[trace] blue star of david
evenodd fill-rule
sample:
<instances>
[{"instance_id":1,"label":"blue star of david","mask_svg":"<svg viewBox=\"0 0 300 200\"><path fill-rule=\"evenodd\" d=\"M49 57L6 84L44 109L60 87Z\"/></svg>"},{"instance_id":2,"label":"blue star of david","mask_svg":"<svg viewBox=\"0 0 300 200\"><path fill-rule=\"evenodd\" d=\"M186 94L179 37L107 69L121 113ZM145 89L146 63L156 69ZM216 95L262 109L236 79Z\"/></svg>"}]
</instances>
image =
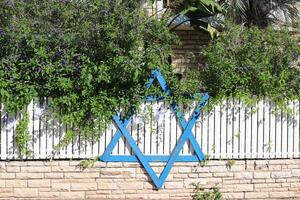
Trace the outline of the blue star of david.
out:
<instances>
[{"instance_id":1,"label":"blue star of david","mask_svg":"<svg viewBox=\"0 0 300 200\"><path fill-rule=\"evenodd\" d=\"M199 161L204 159L204 155L201 149L192 132L192 129L194 126L201 113L201 109L205 106L209 98L208 93L205 93L202 98L198 103L188 121L184 119L182 111L181 113L176 102L172 103L171 107L175 114L183 131L179 139L177 144L173 150L170 156L162 155L144 155L139 148L129 132L126 128L130 121L132 117L132 115L127 118L123 120L117 115L115 115L112 117L118 129L110 142L102 156L100 156L100 160L106 162L140 162L152 180L154 184L157 188L161 188L163 185L172 167L175 162L194 162ZM162 74L157 70L153 70L145 87L148 89L152 86L156 78L163 91L164 95L172 95L171 91L168 86ZM123 135L131 147L135 155L111 155L114 148L117 144L119 140ZM153 169L149 163L152 162L168 162L159 177L156 174ZM179 155L180 151L187 140L189 140L192 147L193 147L195 155ZM156 101L164 98L163 97L151 96L147 96L145 101Z\"/></svg>"}]
</instances>

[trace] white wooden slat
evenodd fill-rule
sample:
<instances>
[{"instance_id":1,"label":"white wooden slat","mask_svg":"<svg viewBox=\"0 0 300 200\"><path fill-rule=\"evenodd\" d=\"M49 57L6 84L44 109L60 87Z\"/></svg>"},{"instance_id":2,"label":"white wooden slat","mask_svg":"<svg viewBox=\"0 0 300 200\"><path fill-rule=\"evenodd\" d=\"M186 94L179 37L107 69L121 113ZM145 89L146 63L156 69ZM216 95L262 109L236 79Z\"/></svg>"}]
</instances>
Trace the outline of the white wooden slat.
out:
<instances>
[{"instance_id":1,"label":"white wooden slat","mask_svg":"<svg viewBox=\"0 0 300 200\"><path fill-rule=\"evenodd\" d=\"M254 107L252 111L252 117L251 121L252 125L251 132L251 157L253 158L257 158L257 154L258 148L257 144L258 144L258 113L258 103L256 102Z\"/></svg>"},{"instance_id":2,"label":"white wooden slat","mask_svg":"<svg viewBox=\"0 0 300 200\"><path fill-rule=\"evenodd\" d=\"M116 125L112 124L108 124L108 126L106 130L105 131L105 150L106 148L109 144L113 135L113 133L114 135L116 128L117 130ZM117 145L113 148L112 153L114 155L118 155L118 145ZM127 131L129 129L130 131L131 126L131 122L130 122L127 127ZM131 150L127 149L125 149L129 152ZM119 140L118 142L120 142Z\"/></svg>"},{"instance_id":3,"label":"white wooden slat","mask_svg":"<svg viewBox=\"0 0 300 200\"><path fill-rule=\"evenodd\" d=\"M151 103L145 103L146 106L145 107L146 112L147 116L145 116L146 120L145 125L145 144L144 142L145 148L145 155L151 155L150 147L151 137L151 128L152 130L151 123L151 107L152 109Z\"/></svg>"},{"instance_id":4,"label":"white wooden slat","mask_svg":"<svg viewBox=\"0 0 300 200\"><path fill-rule=\"evenodd\" d=\"M220 130L221 134L221 158L227 158L228 156L226 151L227 147L227 123L226 125L227 117L227 105L225 101L224 101L221 106L221 132Z\"/></svg>"},{"instance_id":5,"label":"white wooden slat","mask_svg":"<svg viewBox=\"0 0 300 200\"><path fill-rule=\"evenodd\" d=\"M293 106L294 106L292 101L289 101L288 103L288 107L291 111L291 113L288 113L287 126L287 133L288 131L287 140L287 156L288 158L292 158L293 156L293 150L294 142L293 144L294 134L294 115L293 110L294 112Z\"/></svg>"},{"instance_id":6,"label":"white wooden slat","mask_svg":"<svg viewBox=\"0 0 300 200\"><path fill-rule=\"evenodd\" d=\"M133 116L133 118L131 126L132 126L131 128L131 132L130 132L132 135L132 137L136 144L138 145L138 123L135 121L137 121L137 117L135 116ZM131 149L131 153L132 155L132 151Z\"/></svg>"},{"instance_id":7,"label":"white wooden slat","mask_svg":"<svg viewBox=\"0 0 300 200\"><path fill-rule=\"evenodd\" d=\"M240 136L239 153L239 158L245 158L246 156L246 129L247 113L247 109L246 109L240 99L239 102L239 110L240 108L239 117L240 117L239 120L240 127L239 132Z\"/></svg>"},{"instance_id":8,"label":"white wooden slat","mask_svg":"<svg viewBox=\"0 0 300 200\"><path fill-rule=\"evenodd\" d=\"M163 155L164 153L164 149L165 131L165 120L164 120L167 110L164 105L164 102L160 101L159 104L160 110L158 112L160 113L158 118L156 119L158 124L158 129L157 146L157 155Z\"/></svg>"},{"instance_id":9,"label":"white wooden slat","mask_svg":"<svg viewBox=\"0 0 300 200\"><path fill-rule=\"evenodd\" d=\"M6 148L7 150L6 135L7 137L6 132L6 121L7 115L6 113L3 105L1 105L1 110L0 114L1 118L0 121L1 119L0 129L1 127L1 142L0 140L1 144L1 160L5 160L7 157L7 152Z\"/></svg>"},{"instance_id":10,"label":"white wooden slat","mask_svg":"<svg viewBox=\"0 0 300 200\"><path fill-rule=\"evenodd\" d=\"M164 153L162 154L166 155L170 155L170 136L171 126L170 128L171 124L171 114L172 114L171 112L170 105L168 105L165 101L165 104L164 105L167 110L167 111L164 117L164 126L165 124L164 129L165 134L164 143Z\"/></svg>"},{"instance_id":11,"label":"white wooden slat","mask_svg":"<svg viewBox=\"0 0 300 200\"><path fill-rule=\"evenodd\" d=\"M15 115L11 114L13 115L9 115L6 128L6 133L7 153L7 159L13 159L14 157L14 131L16 127L17 123L15 116Z\"/></svg>"},{"instance_id":12,"label":"white wooden slat","mask_svg":"<svg viewBox=\"0 0 300 200\"><path fill-rule=\"evenodd\" d=\"M287 156L287 150L288 140L287 140L289 132L288 134L288 116L285 112L282 117L282 139L281 144L282 142L281 147L282 147L281 152L281 158L286 158Z\"/></svg>"},{"instance_id":13,"label":"white wooden slat","mask_svg":"<svg viewBox=\"0 0 300 200\"><path fill-rule=\"evenodd\" d=\"M281 158L282 154L281 152L282 148L281 149L282 143L281 144L282 140L282 114L280 113L278 114L276 114L275 131L275 157L277 158Z\"/></svg>"},{"instance_id":14,"label":"white wooden slat","mask_svg":"<svg viewBox=\"0 0 300 200\"><path fill-rule=\"evenodd\" d=\"M184 117L187 122L188 122L188 121L193 109L193 105L192 105L189 107L183 108L182 112L184 113ZM184 144L181 152L181 155L188 155L190 154L189 150L190 148L190 144L188 139ZM178 124L178 138L177 141L178 141L180 136L181 136L184 130L182 128L179 128L180 127L182 126L179 126L179 122Z\"/></svg>"},{"instance_id":15,"label":"white wooden slat","mask_svg":"<svg viewBox=\"0 0 300 200\"><path fill-rule=\"evenodd\" d=\"M251 112L252 108L248 107L246 107L245 110L246 119L245 126L246 126L245 131L246 138L245 142L246 148L246 156L247 158L251 158L251 151L252 139L251 135L252 137L252 114Z\"/></svg>"},{"instance_id":16,"label":"white wooden slat","mask_svg":"<svg viewBox=\"0 0 300 200\"><path fill-rule=\"evenodd\" d=\"M264 108L263 112L264 118L264 124L263 141L263 156L264 158L268 158L270 154L271 147L270 132L270 115L271 117L270 108L270 103L268 99L264 99L264 103L263 104Z\"/></svg>"},{"instance_id":17,"label":"white wooden slat","mask_svg":"<svg viewBox=\"0 0 300 200\"><path fill-rule=\"evenodd\" d=\"M293 125L293 158L298 157L300 157L300 100L294 100L293 103L293 118L294 116Z\"/></svg>"},{"instance_id":18,"label":"white wooden slat","mask_svg":"<svg viewBox=\"0 0 300 200\"><path fill-rule=\"evenodd\" d=\"M275 156L278 158L295 157L299 157L299 101L288 104L293 111L288 116L274 115L269 100L257 102L257 108L254 107L253 110L259 109L248 117L249 108L239 104L237 99L233 105L229 99L226 107L216 106L210 114L204 113L193 129L194 134L204 153L208 154L213 158L271 158ZM150 136L150 121L144 125L141 123L129 125L129 130L141 150L153 155L169 155L176 143L182 132L174 114L170 112L165 103L161 102L153 105L154 115L152 121L154 134ZM50 116L46 115L41 118L41 112L47 107L46 103L39 106L37 99L28 106L29 119L30 117L29 130L30 138L29 147L34 151L34 159L43 159L51 157L53 146L56 146L63 137L66 126L60 126L58 122L53 121ZM74 138L74 143L69 145L58 152L54 157L58 159L79 158L87 158L101 155L116 131L116 127L110 126L98 142L91 143L80 140L80 149L78 145L79 140ZM15 118L20 116L17 114L5 121L2 117L0 159L9 159L18 158L18 153L13 140L17 124ZM124 149L127 155L131 154L131 150L122 146L123 141L121 140L118 147L114 151L114 155L124 155ZM189 143L186 143L180 154L189 155L193 152ZM155 119L155 112L160 110L164 116ZM185 117L188 118L192 112L188 112ZM1 109L1 117L4 111Z\"/></svg>"},{"instance_id":19,"label":"white wooden slat","mask_svg":"<svg viewBox=\"0 0 300 200\"><path fill-rule=\"evenodd\" d=\"M240 155L239 154L240 135L240 112L239 103L238 99L233 99L233 104L232 117L233 125L232 123L233 129L233 133L232 131L233 137L232 135L233 141L233 153L232 158L239 158Z\"/></svg>"},{"instance_id":20,"label":"white wooden slat","mask_svg":"<svg viewBox=\"0 0 300 200\"><path fill-rule=\"evenodd\" d=\"M258 106L257 109L258 109L257 112L257 157L261 158L262 157L263 157L264 133L264 104L263 100L260 100L257 105Z\"/></svg>"},{"instance_id":21,"label":"white wooden slat","mask_svg":"<svg viewBox=\"0 0 300 200\"><path fill-rule=\"evenodd\" d=\"M40 157L40 134L39 130L40 126L39 120L40 108L39 110L40 105L39 104L39 100L35 99L33 101L33 118L32 116L33 124L33 139L34 143L33 152L34 153L33 156L34 159L39 159Z\"/></svg>"},{"instance_id":22,"label":"white wooden slat","mask_svg":"<svg viewBox=\"0 0 300 200\"><path fill-rule=\"evenodd\" d=\"M74 158L73 155L74 157L73 152L73 139L66 147L66 156L65 154L66 158ZM66 126L66 131L72 131L72 127L69 125L70 126Z\"/></svg>"},{"instance_id":23,"label":"white wooden slat","mask_svg":"<svg viewBox=\"0 0 300 200\"><path fill-rule=\"evenodd\" d=\"M39 117L37 116L39 119L39 125L40 143L40 158L43 159L47 157L47 122L45 118L47 104L46 99L45 97L40 104L39 110L40 109Z\"/></svg>"},{"instance_id":24,"label":"white wooden slat","mask_svg":"<svg viewBox=\"0 0 300 200\"><path fill-rule=\"evenodd\" d=\"M214 146L215 138L215 126L214 128L215 124L215 108L211 109L208 115L208 153L211 157L212 158L213 158L215 150L215 144Z\"/></svg>"},{"instance_id":25,"label":"white wooden slat","mask_svg":"<svg viewBox=\"0 0 300 200\"><path fill-rule=\"evenodd\" d=\"M222 113L221 107L222 106L219 105L215 106L215 128L214 132L215 136L215 140L214 153L215 151L213 158L219 159L221 154L220 155L221 148L220 150L221 138L221 134L220 136L221 130L220 126L221 120L220 122L221 118L221 111Z\"/></svg>"},{"instance_id":26,"label":"white wooden slat","mask_svg":"<svg viewBox=\"0 0 300 200\"><path fill-rule=\"evenodd\" d=\"M270 141L269 146L270 154L270 158L275 158L276 154L275 155L276 145L276 124L277 116L274 112L274 109L272 107L272 103L270 102L271 107L270 112L271 112L270 117L270 127L269 125L270 133Z\"/></svg>"},{"instance_id":27,"label":"white wooden slat","mask_svg":"<svg viewBox=\"0 0 300 200\"><path fill-rule=\"evenodd\" d=\"M201 118L201 129L200 133L202 134L202 142L201 140L202 145L202 149L204 154L207 155L209 153L208 150L209 146L208 145L208 115L207 111L204 111Z\"/></svg>"},{"instance_id":28,"label":"white wooden slat","mask_svg":"<svg viewBox=\"0 0 300 200\"><path fill-rule=\"evenodd\" d=\"M53 144L53 140L54 134L53 130L51 117L49 112L48 111L49 109L50 99L46 98L45 106L46 108L46 114L45 112L43 123L45 127L46 141L47 141L46 146L46 158L52 158Z\"/></svg>"},{"instance_id":29,"label":"white wooden slat","mask_svg":"<svg viewBox=\"0 0 300 200\"><path fill-rule=\"evenodd\" d=\"M226 153L228 158L232 158L233 156L233 142L234 138L233 125L234 124L233 117L234 113L233 102L233 98L232 100L231 98L227 100L227 111L226 117L227 121L226 122L227 126L226 131L227 129L227 149Z\"/></svg>"},{"instance_id":30,"label":"white wooden slat","mask_svg":"<svg viewBox=\"0 0 300 200\"><path fill-rule=\"evenodd\" d=\"M99 155L102 155L104 153L105 149L105 136L106 130L104 130L101 134L101 135L98 141L99 145Z\"/></svg>"}]
</instances>

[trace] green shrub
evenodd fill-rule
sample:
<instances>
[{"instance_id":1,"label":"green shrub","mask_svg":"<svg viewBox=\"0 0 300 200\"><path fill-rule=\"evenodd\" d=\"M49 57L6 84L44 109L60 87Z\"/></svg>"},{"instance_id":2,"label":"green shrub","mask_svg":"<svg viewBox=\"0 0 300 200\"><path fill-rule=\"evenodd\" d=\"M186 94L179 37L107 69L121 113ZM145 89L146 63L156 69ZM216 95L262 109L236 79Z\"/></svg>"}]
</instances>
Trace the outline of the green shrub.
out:
<instances>
[{"instance_id":1,"label":"green shrub","mask_svg":"<svg viewBox=\"0 0 300 200\"><path fill-rule=\"evenodd\" d=\"M192 184L195 188L195 194L193 195L193 199L196 200L218 200L222 199L222 195L218 188L214 187L211 188L207 191L200 187L199 182L198 184L194 183Z\"/></svg>"},{"instance_id":2,"label":"green shrub","mask_svg":"<svg viewBox=\"0 0 300 200\"><path fill-rule=\"evenodd\" d=\"M96 130L103 128L104 123L121 107L125 114L131 111L132 107L139 104L145 95L144 85L152 68L158 68L164 72L170 80L173 76L172 69L167 60L171 53L171 45L176 41L176 37L169 32L165 21L147 17L138 1L132 0L100 1L92 0L88 1L34 0L9 1L0 0L0 100L4 103L7 110L13 112L23 109L35 97L51 97L51 107L55 117L59 117L62 121L77 130L81 130L79 134L91 138L92 135L99 136L99 132L95 134ZM67 135L75 135L71 133Z\"/></svg>"},{"instance_id":3,"label":"green shrub","mask_svg":"<svg viewBox=\"0 0 300 200\"><path fill-rule=\"evenodd\" d=\"M274 30L270 27L266 29L260 29L256 27L247 27L231 24L227 24L227 30L221 33L220 37L210 43L209 46L202 51L203 58L207 61L207 66L199 72L200 85L212 95L215 101L227 96L240 97L247 102L254 98L261 98L266 96L273 100L277 106L285 106L286 100L299 99L300 95L300 68L293 63L299 57L300 49L299 40L285 31Z\"/></svg>"}]
</instances>

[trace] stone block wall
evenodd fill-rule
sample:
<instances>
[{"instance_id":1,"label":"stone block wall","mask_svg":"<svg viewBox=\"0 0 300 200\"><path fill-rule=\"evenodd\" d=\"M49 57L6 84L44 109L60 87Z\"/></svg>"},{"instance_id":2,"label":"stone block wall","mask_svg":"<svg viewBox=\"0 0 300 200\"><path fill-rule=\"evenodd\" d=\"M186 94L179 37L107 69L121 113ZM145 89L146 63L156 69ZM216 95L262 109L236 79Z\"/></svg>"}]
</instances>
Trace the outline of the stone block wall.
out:
<instances>
[{"instance_id":1,"label":"stone block wall","mask_svg":"<svg viewBox=\"0 0 300 200\"><path fill-rule=\"evenodd\" d=\"M151 181L141 166L137 163L107 163L99 162L95 163L94 167L83 169L79 167L79 161L0 161L0 199L191 199L194 192L194 187L190 184L195 183L199 183L201 188L206 189L213 187L219 188L223 195L224 199L300 199L300 159L284 159L274 160L257 160L237 161L233 162L224 160L220 161L216 160L210 161L203 167L198 163L176 163L168 177L162 189L157 190L153 186ZM153 166L156 172L161 172L164 166L162 163L154 163Z\"/></svg>"}]
</instances>

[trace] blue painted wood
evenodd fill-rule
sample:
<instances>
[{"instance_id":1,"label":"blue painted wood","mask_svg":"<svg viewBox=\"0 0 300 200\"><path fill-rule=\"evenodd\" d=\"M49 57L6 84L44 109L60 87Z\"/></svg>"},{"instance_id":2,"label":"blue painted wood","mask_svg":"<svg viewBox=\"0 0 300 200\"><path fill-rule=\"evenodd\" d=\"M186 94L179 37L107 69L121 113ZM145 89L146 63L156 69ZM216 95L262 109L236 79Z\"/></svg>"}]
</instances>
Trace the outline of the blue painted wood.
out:
<instances>
[{"instance_id":1,"label":"blue painted wood","mask_svg":"<svg viewBox=\"0 0 300 200\"><path fill-rule=\"evenodd\" d=\"M101 156L101 160L107 162L136 162L140 161L138 159L135 155L110 155L109 157L105 157ZM170 156L166 155L144 155L145 159L149 162L166 162L169 160ZM179 155L176 159L175 161L178 162L198 162L199 160L198 156L196 155Z\"/></svg>"},{"instance_id":2,"label":"blue painted wood","mask_svg":"<svg viewBox=\"0 0 300 200\"><path fill-rule=\"evenodd\" d=\"M190 117L188 122L185 120L181 111L180 113L178 106L176 102L172 103L172 109L176 115L177 118L183 131L179 139L177 144L173 150L170 156L159 155L151 156L143 154L130 134L126 128L129 123L131 116L127 119L121 120L118 115L114 115L113 119L118 129L102 156L99 157L100 160L107 162L140 162L147 172L152 180L154 184L157 188L161 188L163 185L171 169L175 162L191 162L203 160L205 156L204 155L192 132L192 128L194 127L197 120L201 114L201 110L205 105L208 101L209 97L208 93L205 93L201 100L197 105L194 111ZM158 81L160 86L163 91L164 95L163 97L155 96L147 96L144 101L155 101L163 99L166 95L173 95L167 84L162 74L157 70L153 70L146 85L146 88L149 89L153 84L156 79ZM135 155L126 156L116 155L111 155L113 149L117 144L122 135L126 138L133 151ZM180 151L187 140L189 140L194 150L195 155L185 156L179 155ZM149 162L168 162L159 177L156 174L150 165Z\"/></svg>"}]
</instances>

